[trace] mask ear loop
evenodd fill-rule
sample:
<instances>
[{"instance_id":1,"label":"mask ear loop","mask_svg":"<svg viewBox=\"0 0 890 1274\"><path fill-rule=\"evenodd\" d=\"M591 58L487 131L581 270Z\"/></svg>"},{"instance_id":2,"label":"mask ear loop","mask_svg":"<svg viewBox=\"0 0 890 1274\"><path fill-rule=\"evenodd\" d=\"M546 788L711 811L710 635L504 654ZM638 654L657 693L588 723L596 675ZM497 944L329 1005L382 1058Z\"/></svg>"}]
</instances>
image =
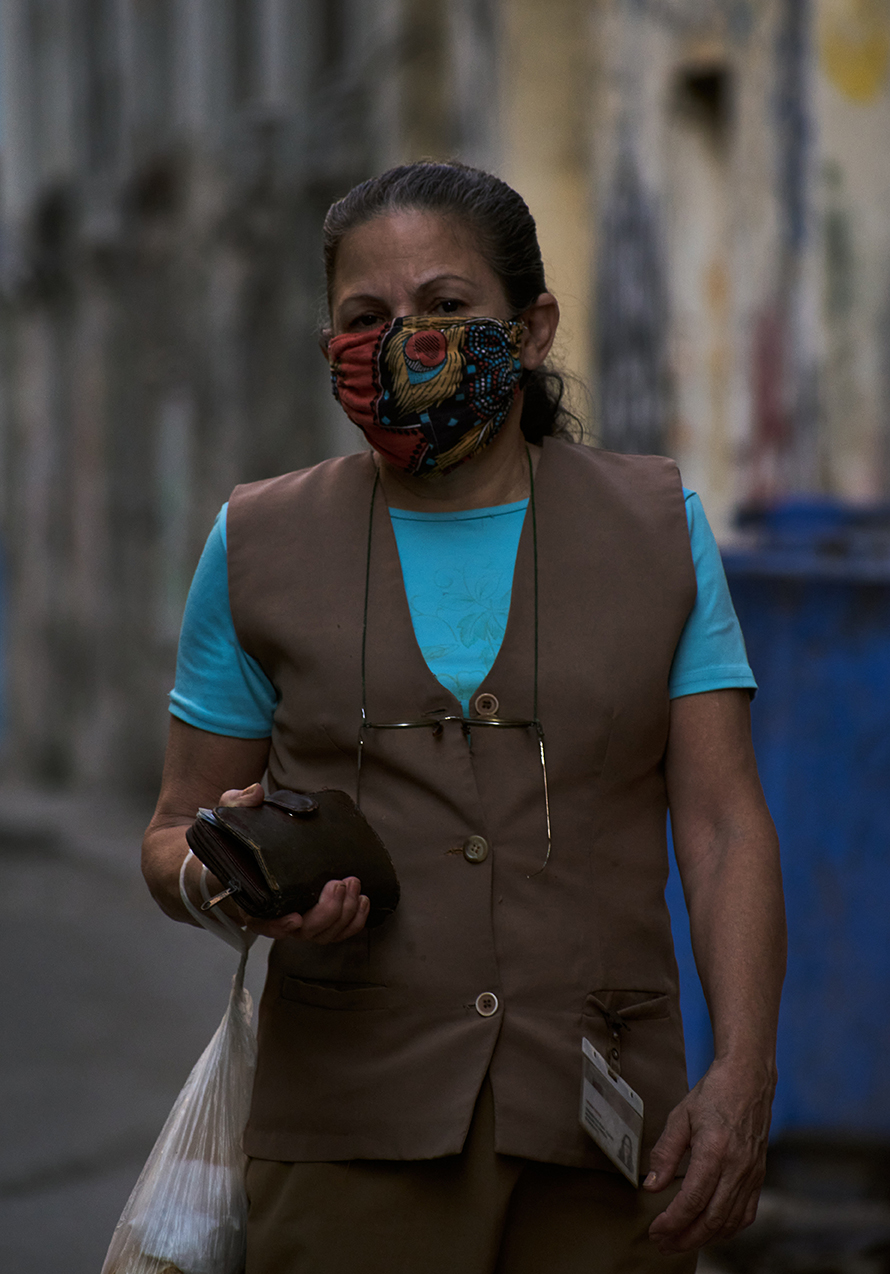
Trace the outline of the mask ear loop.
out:
<instances>
[{"instance_id":1,"label":"mask ear loop","mask_svg":"<svg viewBox=\"0 0 890 1274\"><path fill-rule=\"evenodd\" d=\"M518 330L517 339L521 339L521 335L529 329L524 319L518 316L515 320L511 320L510 327ZM529 382L533 373L531 369L523 368L518 379L518 386L519 390L523 390Z\"/></svg>"}]
</instances>

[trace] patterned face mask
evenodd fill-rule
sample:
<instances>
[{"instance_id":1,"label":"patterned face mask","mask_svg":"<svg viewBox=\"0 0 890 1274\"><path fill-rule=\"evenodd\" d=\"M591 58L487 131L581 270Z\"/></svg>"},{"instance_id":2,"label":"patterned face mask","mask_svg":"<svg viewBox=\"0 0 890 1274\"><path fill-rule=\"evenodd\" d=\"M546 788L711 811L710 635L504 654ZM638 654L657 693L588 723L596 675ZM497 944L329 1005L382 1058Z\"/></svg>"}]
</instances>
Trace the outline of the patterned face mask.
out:
<instances>
[{"instance_id":1,"label":"patterned face mask","mask_svg":"<svg viewBox=\"0 0 890 1274\"><path fill-rule=\"evenodd\" d=\"M502 427L520 387L521 367L519 355L524 323L485 318L438 318L406 317L370 331L333 337L328 346L333 392L351 420L361 428L373 448L395 467L414 475L448 472L489 444Z\"/></svg>"}]
</instances>

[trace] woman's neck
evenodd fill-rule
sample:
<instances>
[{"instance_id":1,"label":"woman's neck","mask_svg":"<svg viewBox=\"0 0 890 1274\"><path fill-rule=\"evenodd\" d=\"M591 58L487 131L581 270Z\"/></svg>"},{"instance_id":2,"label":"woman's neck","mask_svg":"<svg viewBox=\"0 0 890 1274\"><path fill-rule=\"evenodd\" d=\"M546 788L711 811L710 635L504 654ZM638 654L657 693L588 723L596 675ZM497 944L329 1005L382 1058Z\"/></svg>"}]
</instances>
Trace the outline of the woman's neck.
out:
<instances>
[{"instance_id":1,"label":"woman's neck","mask_svg":"<svg viewBox=\"0 0 890 1274\"><path fill-rule=\"evenodd\" d=\"M389 506L410 511L448 512L507 504L529 497L529 455L535 470L541 453L540 448L527 444L519 426L522 402L518 400L496 438L479 453L448 473L417 477L392 467L380 456L376 457L380 470L382 487Z\"/></svg>"}]
</instances>

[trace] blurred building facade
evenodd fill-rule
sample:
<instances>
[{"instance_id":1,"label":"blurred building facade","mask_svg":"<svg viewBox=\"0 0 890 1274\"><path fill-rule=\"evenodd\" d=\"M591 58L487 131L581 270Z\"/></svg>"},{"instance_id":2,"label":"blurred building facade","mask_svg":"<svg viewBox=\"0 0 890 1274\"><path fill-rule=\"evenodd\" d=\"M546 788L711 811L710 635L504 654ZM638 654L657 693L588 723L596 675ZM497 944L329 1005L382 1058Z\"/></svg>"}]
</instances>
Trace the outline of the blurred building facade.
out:
<instances>
[{"instance_id":1,"label":"blurred building facade","mask_svg":"<svg viewBox=\"0 0 890 1274\"><path fill-rule=\"evenodd\" d=\"M890 13L882 0L454 0L436 7L409 0L5 0L0 10L0 528L7 564L7 759L23 776L142 785L156 779L179 620L189 577L212 519L234 483L300 466L356 445L354 432L331 399L316 337L323 301L318 232L327 204L357 181L402 159L454 156L495 169L524 193L537 219L549 277L564 311L558 358L592 390L578 399L595 439L612 448L673 453L723 535L738 504L792 490L821 490L864 500L886 495L890 396L890 96Z\"/></svg>"},{"instance_id":2,"label":"blurred building facade","mask_svg":"<svg viewBox=\"0 0 890 1274\"><path fill-rule=\"evenodd\" d=\"M215 514L235 483L295 468L357 445L357 433L335 405L317 339L324 294L320 257L320 224L330 201L407 149L455 151L488 162L484 136L497 117L484 69L494 61L486 6L458 3L444 16L415 22L411 5L325 0L5 0L0 13L2 120L0 243L3 288L0 454L2 536L8 562L6 755L12 770L56 781L154 783L162 751L177 632L190 575ZM459 67L479 109L449 112L442 105ZM421 108L407 112L401 143L401 97L416 96Z\"/></svg>"}]
</instances>

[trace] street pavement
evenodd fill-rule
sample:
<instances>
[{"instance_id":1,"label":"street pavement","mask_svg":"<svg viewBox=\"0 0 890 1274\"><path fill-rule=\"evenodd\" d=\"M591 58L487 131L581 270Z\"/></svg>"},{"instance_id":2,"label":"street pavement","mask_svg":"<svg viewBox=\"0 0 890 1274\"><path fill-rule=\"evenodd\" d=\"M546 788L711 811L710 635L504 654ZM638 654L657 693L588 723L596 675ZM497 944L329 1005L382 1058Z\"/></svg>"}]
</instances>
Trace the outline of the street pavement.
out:
<instances>
[{"instance_id":1,"label":"street pavement","mask_svg":"<svg viewBox=\"0 0 890 1274\"><path fill-rule=\"evenodd\" d=\"M10 1274L99 1274L111 1233L174 1099L223 1016L237 956L230 948L203 931L167 920L149 896L139 872L139 844L150 810L97 793L76 796L0 786L0 905L4 917L0 942L0 1014L0 1272ZM251 952L247 979L256 997L266 961L263 939Z\"/></svg>"}]
</instances>

